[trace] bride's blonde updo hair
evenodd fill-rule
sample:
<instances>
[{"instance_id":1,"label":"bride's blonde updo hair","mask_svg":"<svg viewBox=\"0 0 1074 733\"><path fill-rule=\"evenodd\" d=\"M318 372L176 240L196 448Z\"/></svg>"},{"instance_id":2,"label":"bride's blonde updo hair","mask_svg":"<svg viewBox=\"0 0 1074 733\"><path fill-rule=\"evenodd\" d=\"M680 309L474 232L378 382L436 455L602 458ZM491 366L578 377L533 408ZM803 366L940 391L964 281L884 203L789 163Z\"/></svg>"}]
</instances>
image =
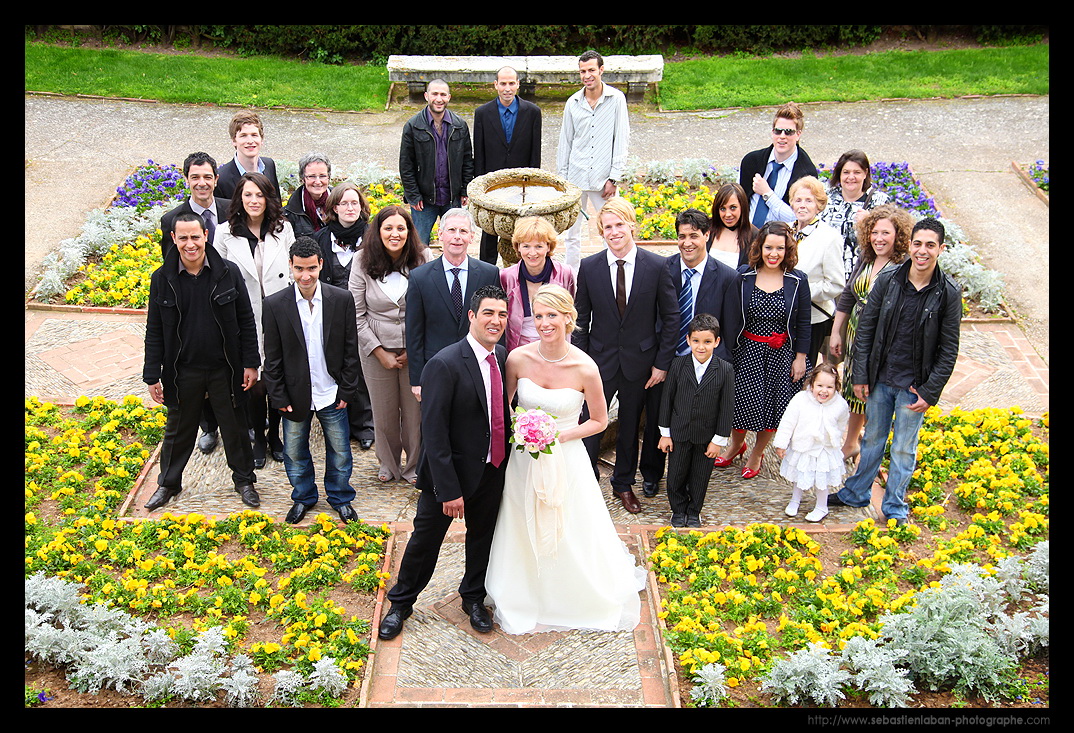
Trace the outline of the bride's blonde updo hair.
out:
<instances>
[{"instance_id":1,"label":"bride's blonde updo hair","mask_svg":"<svg viewBox=\"0 0 1074 733\"><path fill-rule=\"evenodd\" d=\"M558 284L548 283L539 288L533 299L533 303L540 303L545 306L553 309L566 316L565 325L566 334L569 336L574 330L578 316L571 293L565 288Z\"/></svg>"}]
</instances>

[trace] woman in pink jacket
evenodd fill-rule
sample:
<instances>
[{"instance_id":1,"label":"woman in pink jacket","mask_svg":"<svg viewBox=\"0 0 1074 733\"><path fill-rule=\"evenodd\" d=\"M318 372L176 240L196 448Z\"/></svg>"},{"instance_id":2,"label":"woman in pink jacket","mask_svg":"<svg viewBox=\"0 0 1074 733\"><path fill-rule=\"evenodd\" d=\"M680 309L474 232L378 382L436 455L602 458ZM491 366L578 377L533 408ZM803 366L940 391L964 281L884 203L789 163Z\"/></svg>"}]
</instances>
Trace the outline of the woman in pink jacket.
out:
<instances>
[{"instance_id":1,"label":"woman in pink jacket","mask_svg":"<svg viewBox=\"0 0 1074 733\"><path fill-rule=\"evenodd\" d=\"M531 304L534 296L541 285L548 283L560 284L574 296L576 288L574 272L570 267L552 260L551 256L555 249L558 235L550 222L538 216L520 218L516 223L512 237L512 243L520 257L519 262L500 271L500 284L508 295L507 348L509 352L519 346L537 340L538 336L533 321Z\"/></svg>"}]
</instances>

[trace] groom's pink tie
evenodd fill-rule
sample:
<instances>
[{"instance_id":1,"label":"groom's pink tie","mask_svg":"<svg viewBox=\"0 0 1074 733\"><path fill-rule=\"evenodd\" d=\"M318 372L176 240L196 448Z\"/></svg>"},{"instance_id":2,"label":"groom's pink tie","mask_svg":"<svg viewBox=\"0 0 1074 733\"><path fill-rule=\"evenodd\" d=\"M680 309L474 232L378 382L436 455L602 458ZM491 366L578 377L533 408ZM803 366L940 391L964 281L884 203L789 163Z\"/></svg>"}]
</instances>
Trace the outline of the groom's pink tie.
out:
<instances>
[{"instance_id":1,"label":"groom's pink tie","mask_svg":"<svg viewBox=\"0 0 1074 733\"><path fill-rule=\"evenodd\" d=\"M503 385L497 361L494 354L489 354L487 360L490 366L490 376L491 398L490 403L491 425L491 441L490 452L492 464L496 467L500 466L505 456L505 438Z\"/></svg>"}]
</instances>

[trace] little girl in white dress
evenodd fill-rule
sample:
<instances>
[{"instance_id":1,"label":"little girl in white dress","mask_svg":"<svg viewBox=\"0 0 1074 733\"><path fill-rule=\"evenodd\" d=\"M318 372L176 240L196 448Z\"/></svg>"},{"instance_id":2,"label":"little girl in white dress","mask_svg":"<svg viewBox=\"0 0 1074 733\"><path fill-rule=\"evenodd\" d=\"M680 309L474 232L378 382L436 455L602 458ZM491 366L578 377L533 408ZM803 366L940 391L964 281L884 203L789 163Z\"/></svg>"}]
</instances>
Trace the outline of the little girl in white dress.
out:
<instances>
[{"instance_id":1,"label":"little girl in white dress","mask_svg":"<svg viewBox=\"0 0 1074 733\"><path fill-rule=\"evenodd\" d=\"M793 484L792 497L784 512L789 516L796 516L803 493L807 491L815 491L816 505L804 518L811 522L819 522L828 514L827 497L830 489L834 492L840 489L845 472L845 464L841 448L849 416L849 406L839 392L839 375L834 365L822 362L812 372L802 390L792 398L781 420L773 442L777 455L781 458L780 475Z\"/></svg>"}]
</instances>

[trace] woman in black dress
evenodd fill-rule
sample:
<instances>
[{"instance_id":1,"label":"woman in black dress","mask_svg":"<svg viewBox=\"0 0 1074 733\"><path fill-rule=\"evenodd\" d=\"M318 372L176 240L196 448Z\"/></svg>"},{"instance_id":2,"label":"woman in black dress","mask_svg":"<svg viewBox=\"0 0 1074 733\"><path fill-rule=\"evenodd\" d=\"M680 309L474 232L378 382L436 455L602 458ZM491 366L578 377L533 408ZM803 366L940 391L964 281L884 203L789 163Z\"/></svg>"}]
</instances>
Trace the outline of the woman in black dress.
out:
<instances>
[{"instance_id":1,"label":"woman in black dress","mask_svg":"<svg viewBox=\"0 0 1074 733\"><path fill-rule=\"evenodd\" d=\"M801 389L801 381L808 369L807 356L810 344L810 291L806 275L795 268L797 261L797 247L791 226L784 222L768 222L759 231L751 246L748 264L740 267L736 290L739 306L734 316L738 321L728 333L733 338L732 355L735 372L735 399L732 436L723 453L714 462L716 467L727 467L746 450L745 432L755 431L756 439L742 472L743 478L753 478L759 473L765 447L769 443L792 396Z\"/></svg>"}]
</instances>

